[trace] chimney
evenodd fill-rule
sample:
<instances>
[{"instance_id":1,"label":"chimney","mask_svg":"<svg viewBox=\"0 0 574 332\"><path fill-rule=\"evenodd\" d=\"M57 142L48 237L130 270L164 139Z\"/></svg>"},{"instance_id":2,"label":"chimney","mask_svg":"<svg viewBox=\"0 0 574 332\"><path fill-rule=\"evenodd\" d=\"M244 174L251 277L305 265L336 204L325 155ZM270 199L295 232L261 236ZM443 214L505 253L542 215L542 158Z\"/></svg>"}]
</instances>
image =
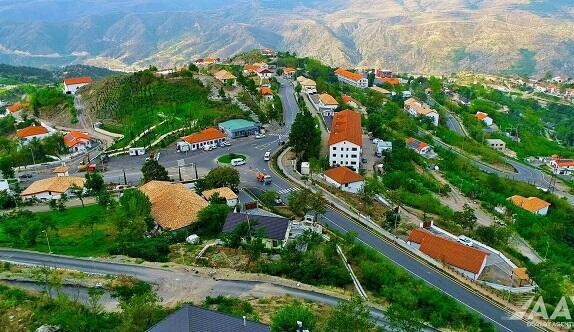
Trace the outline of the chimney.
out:
<instances>
[{"instance_id":1,"label":"chimney","mask_svg":"<svg viewBox=\"0 0 574 332\"><path fill-rule=\"evenodd\" d=\"M242 316L243 318L243 326L246 326L246 316Z\"/></svg>"}]
</instances>

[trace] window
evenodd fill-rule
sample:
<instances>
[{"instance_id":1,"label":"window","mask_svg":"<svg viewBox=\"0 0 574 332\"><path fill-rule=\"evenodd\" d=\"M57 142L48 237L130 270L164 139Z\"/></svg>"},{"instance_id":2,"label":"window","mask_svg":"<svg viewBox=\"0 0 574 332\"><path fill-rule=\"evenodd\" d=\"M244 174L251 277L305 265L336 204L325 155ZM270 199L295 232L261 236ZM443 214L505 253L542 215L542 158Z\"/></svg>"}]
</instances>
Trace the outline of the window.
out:
<instances>
[{"instance_id":1,"label":"window","mask_svg":"<svg viewBox=\"0 0 574 332\"><path fill-rule=\"evenodd\" d=\"M357 148L355 146L353 149L352 147L352 151L357 151Z\"/></svg>"},{"instance_id":2,"label":"window","mask_svg":"<svg viewBox=\"0 0 574 332\"><path fill-rule=\"evenodd\" d=\"M351 165L355 165L356 163L357 162L353 161L352 160Z\"/></svg>"},{"instance_id":3,"label":"window","mask_svg":"<svg viewBox=\"0 0 574 332\"><path fill-rule=\"evenodd\" d=\"M346 148L346 151L349 151L349 148Z\"/></svg>"},{"instance_id":4,"label":"window","mask_svg":"<svg viewBox=\"0 0 574 332\"><path fill-rule=\"evenodd\" d=\"M333 153L332 157L336 157L338 155L334 154Z\"/></svg>"},{"instance_id":5,"label":"window","mask_svg":"<svg viewBox=\"0 0 574 332\"><path fill-rule=\"evenodd\" d=\"M358 155L355 154L351 155L351 158L356 158L357 156Z\"/></svg>"},{"instance_id":6,"label":"window","mask_svg":"<svg viewBox=\"0 0 574 332\"><path fill-rule=\"evenodd\" d=\"M279 245L279 241L277 240L272 240L272 246L274 247L278 247Z\"/></svg>"},{"instance_id":7,"label":"window","mask_svg":"<svg viewBox=\"0 0 574 332\"><path fill-rule=\"evenodd\" d=\"M350 157L349 156L348 153L345 157L346 158Z\"/></svg>"},{"instance_id":8,"label":"window","mask_svg":"<svg viewBox=\"0 0 574 332\"><path fill-rule=\"evenodd\" d=\"M334 145L332 148L333 151L336 151L337 149L336 145L335 147Z\"/></svg>"}]
</instances>

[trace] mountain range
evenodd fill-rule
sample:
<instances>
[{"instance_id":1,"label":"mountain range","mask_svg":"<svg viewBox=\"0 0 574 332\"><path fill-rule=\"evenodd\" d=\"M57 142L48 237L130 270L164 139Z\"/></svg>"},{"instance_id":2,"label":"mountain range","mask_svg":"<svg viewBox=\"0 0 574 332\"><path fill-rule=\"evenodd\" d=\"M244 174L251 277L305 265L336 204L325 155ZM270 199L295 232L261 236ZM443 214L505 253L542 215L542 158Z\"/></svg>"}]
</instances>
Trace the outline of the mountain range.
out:
<instances>
[{"instance_id":1,"label":"mountain range","mask_svg":"<svg viewBox=\"0 0 574 332\"><path fill-rule=\"evenodd\" d=\"M542 75L546 72L574 76L574 2L570 0L250 0L225 1L221 0L36 0L22 1L0 0L0 63L45 67L82 63L118 70L134 70L153 65L164 67L186 64L198 57L213 56L224 58L255 48L265 47L294 52L298 55L314 57L332 66L379 68L420 73L447 73L459 71L472 71L501 74Z\"/></svg>"}]
</instances>

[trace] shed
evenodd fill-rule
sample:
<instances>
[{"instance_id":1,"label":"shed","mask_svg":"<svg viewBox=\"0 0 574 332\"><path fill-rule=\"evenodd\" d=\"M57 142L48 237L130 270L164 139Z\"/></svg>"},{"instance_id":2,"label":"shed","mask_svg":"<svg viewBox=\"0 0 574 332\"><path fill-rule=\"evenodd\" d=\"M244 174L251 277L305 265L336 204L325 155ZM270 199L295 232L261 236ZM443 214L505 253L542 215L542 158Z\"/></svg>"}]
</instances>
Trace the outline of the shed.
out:
<instances>
[{"instance_id":1,"label":"shed","mask_svg":"<svg viewBox=\"0 0 574 332\"><path fill-rule=\"evenodd\" d=\"M259 133L260 128L260 124L250 121L243 119L234 119L223 122L218 125L219 129L224 131L228 137L233 138L245 137Z\"/></svg>"}]
</instances>

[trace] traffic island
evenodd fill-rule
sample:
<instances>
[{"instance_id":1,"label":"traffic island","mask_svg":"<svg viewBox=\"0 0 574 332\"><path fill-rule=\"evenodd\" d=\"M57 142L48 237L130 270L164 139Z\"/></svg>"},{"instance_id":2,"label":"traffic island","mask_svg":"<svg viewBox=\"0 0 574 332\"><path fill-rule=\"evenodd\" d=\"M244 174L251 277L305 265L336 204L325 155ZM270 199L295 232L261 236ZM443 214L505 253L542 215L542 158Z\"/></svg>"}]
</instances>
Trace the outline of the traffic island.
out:
<instances>
[{"instance_id":1,"label":"traffic island","mask_svg":"<svg viewBox=\"0 0 574 332\"><path fill-rule=\"evenodd\" d=\"M232 159L241 159L245 161L247 158L245 155L233 153L229 153L218 157L217 161L220 163L226 164L230 164Z\"/></svg>"}]
</instances>

